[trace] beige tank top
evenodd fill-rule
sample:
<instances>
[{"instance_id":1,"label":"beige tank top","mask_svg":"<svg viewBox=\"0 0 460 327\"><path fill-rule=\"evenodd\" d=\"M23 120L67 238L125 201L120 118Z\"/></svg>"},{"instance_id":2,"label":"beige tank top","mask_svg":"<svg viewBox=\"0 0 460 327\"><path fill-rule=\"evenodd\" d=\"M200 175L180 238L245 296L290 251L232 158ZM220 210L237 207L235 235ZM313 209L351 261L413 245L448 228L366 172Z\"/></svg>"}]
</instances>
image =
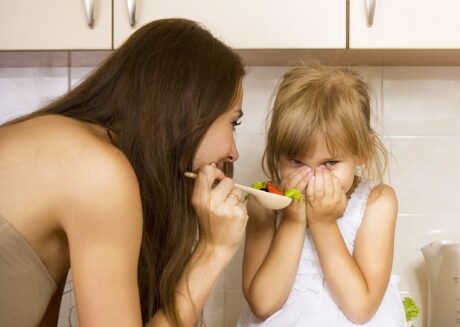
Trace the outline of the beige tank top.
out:
<instances>
[{"instance_id":1,"label":"beige tank top","mask_svg":"<svg viewBox=\"0 0 460 327\"><path fill-rule=\"evenodd\" d=\"M47 309L49 303L53 295L57 288L56 284L37 254L23 237L7 220L0 216L0 326L17 327L29 327L38 326L42 319Z\"/></svg>"}]
</instances>

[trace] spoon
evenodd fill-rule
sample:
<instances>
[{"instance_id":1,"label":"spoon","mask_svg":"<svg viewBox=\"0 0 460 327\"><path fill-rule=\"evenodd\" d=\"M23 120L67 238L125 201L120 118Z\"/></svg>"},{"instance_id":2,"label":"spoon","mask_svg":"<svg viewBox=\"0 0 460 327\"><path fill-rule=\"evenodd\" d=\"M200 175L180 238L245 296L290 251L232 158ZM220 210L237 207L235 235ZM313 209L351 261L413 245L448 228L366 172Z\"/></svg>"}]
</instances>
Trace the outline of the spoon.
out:
<instances>
[{"instance_id":1,"label":"spoon","mask_svg":"<svg viewBox=\"0 0 460 327\"><path fill-rule=\"evenodd\" d=\"M281 195L273 193L263 191L255 189L254 188L238 184L234 184L234 188L235 187L254 196L259 203L268 209L275 210L282 209L286 207L292 202L291 198ZM195 179L197 176L197 174L190 172L185 172L184 175L189 178Z\"/></svg>"}]
</instances>

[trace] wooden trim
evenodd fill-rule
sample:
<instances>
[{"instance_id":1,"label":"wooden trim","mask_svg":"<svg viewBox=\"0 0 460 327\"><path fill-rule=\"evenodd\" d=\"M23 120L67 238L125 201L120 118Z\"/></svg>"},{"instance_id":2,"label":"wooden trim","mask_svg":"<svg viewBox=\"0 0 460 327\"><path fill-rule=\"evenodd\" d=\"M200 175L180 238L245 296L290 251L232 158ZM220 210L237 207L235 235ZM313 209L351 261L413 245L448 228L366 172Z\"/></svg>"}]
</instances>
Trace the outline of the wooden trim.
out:
<instances>
[{"instance_id":1,"label":"wooden trim","mask_svg":"<svg viewBox=\"0 0 460 327\"><path fill-rule=\"evenodd\" d=\"M237 49L236 52L240 55L247 66L296 66L307 60L315 60L327 65L350 66L460 66L460 49L341 49ZM69 63L67 51L0 51L0 67L67 67ZM89 50L87 51L70 51L70 62L72 67L95 67L112 52L105 50Z\"/></svg>"},{"instance_id":2,"label":"wooden trim","mask_svg":"<svg viewBox=\"0 0 460 327\"><path fill-rule=\"evenodd\" d=\"M354 66L455 66L460 65L460 49L348 49L339 50L335 49L325 50L277 49L263 49L263 50L240 49L236 50L244 60L245 64L252 66L293 66L297 65L303 60L317 60L327 65Z\"/></svg>"}]
</instances>

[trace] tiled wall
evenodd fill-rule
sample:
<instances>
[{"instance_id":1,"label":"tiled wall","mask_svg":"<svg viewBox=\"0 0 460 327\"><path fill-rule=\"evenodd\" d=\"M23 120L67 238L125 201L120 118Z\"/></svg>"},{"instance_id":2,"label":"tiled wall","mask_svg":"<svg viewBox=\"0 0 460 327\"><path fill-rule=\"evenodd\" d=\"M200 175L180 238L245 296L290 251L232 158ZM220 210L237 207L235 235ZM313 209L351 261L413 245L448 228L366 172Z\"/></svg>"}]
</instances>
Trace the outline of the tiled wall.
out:
<instances>
[{"instance_id":1,"label":"tiled wall","mask_svg":"<svg viewBox=\"0 0 460 327\"><path fill-rule=\"evenodd\" d=\"M400 289L403 295L411 295L422 307L422 313L415 326L426 326L426 312L427 282L423 260L419 247L434 240L451 239L460 240L460 67L357 67L369 83L373 94L372 103L375 115L381 122L375 128L384 135L384 140L392 153L391 169L387 181L397 189L399 200L399 213L396 239L394 271L401 276ZM240 183L248 184L263 177L260 168L260 159L264 145L264 123L274 88L287 67L249 67L244 84L245 91L243 108L244 112L243 124L238 127L237 137L240 159L236 165L235 180ZM0 123L19 114L30 111L60 95L92 69L90 68L47 67L37 68L22 67L18 68L0 68ZM241 285L242 247L220 279L205 309L205 319L209 327L229 327L235 325L243 300ZM75 303L70 292L65 295L61 317L60 326L68 326L69 310Z\"/></svg>"}]
</instances>

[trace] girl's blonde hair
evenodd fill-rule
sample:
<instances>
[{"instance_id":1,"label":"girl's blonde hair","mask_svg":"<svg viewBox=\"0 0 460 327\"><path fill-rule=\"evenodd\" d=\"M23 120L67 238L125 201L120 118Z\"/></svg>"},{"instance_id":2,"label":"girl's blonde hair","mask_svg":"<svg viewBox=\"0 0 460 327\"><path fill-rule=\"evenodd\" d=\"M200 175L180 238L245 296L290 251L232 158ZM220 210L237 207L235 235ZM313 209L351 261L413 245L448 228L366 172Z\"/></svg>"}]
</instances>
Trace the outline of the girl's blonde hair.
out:
<instances>
[{"instance_id":1,"label":"girl's blonde hair","mask_svg":"<svg viewBox=\"0 0 460 327\"><path fill-rule=\"evenodd\" d=\"M371 127L371 118L370 99L367 85L356 71L350 69L328 67L314 63L293 69L285 74L278 88L271 114L271 120L267 137L267 144L263 160L263 170L268 177L278 183L280 182L279 169L280 157L285 156L289 158L307 156L312 153L319 138L325 139L329 151L332 155L346 153L363 160L364 164L361 174L364 178L381 182L387 166L388 154L384 146Z\"/></svg>"}]
</instances>

